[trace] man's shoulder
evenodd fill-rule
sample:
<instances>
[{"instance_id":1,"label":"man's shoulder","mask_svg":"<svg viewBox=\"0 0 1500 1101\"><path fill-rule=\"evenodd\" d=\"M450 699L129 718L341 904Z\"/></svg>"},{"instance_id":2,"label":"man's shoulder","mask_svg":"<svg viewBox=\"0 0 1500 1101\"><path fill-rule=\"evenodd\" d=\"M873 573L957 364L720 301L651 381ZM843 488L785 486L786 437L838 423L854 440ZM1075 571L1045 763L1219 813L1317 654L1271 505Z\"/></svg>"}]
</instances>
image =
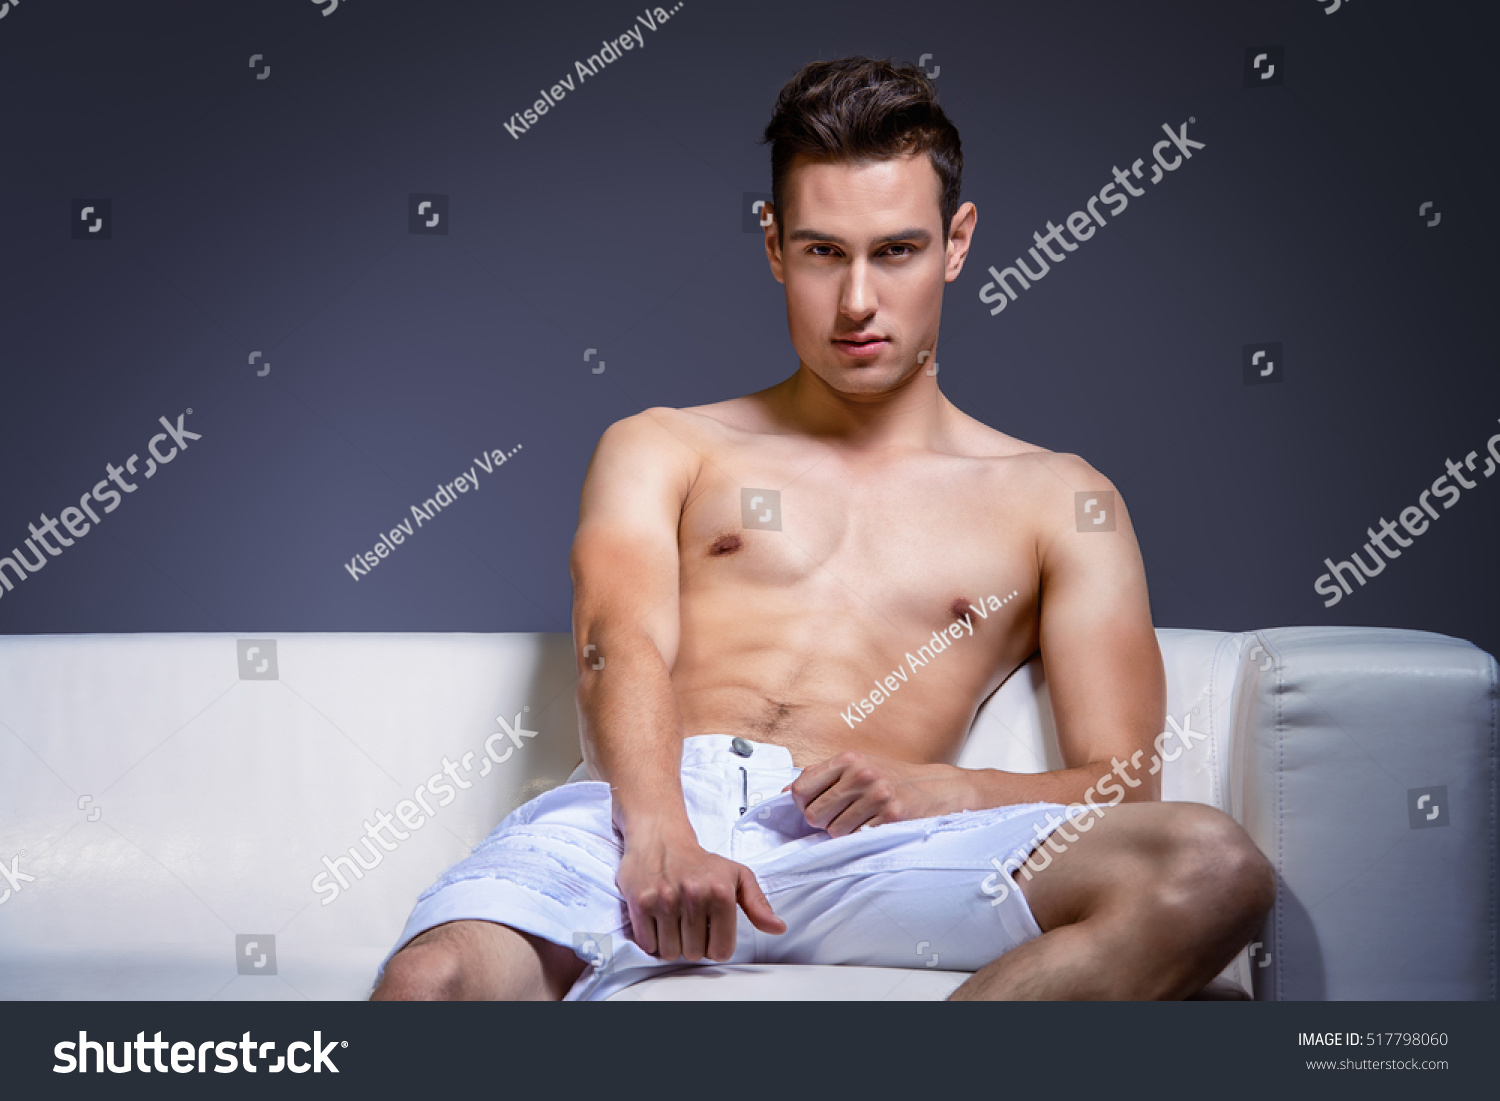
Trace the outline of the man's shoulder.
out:
<instances>
[{"instance_id":1,"label":"man's shoulder","mask_svg":"<svg viewBox=\"0 0 1500 1101\"><path fill-rule=\"evenodd\" d=\"M967 456L979 460L986 473L983 479L1000 507L999 515L1007 527L1020 526L1031 531L1042 556L1060 535L1081 530L1078 526L1079 511L1087 506L1089 517L1095 517L1107 508L1107 517L1113 518L1123 503L1113 482L1081 455L1032 444L972 420L971 433L962 446Z\"/></svg>"},{"instance_id":2,"label":"man's shoulder","mask_svg":"<svg viewBox=\"0 0 1500 1101\"><path fill-rule=\"evenodd\" d=\"M1037 522L1038 534L1075 530L1078 509L1087 505L1091 497L1099 508L1120 499L1114 484L1083 457L1071 452L1056 452L1040 448L1018 454L1006 460L1005 482L1012 490L1012 499L1025 503L1025 508ZM1097 509L1090 507L1089 513L1094 515Z\"/></svg>"},{"instance_id":3,"label":"man's shoulder","mask_svg":"<svg viewBox=\"0 0 1500 1101\"><path fill-rule=\"evenodd\" d=\"M703 415L702 410L708 407L678 408L654 405L615 421L607 427L601 437L600 448L611 453L639 457L680 458L689 453L700 451L703 438L719 426L713 418Z\"/></svg>"},{"instance_id":4,"label":"man's shoulder","mask_svg":"<svg viewBox=\"0 0 1500 1101\"><path fill-rule=\"evenodd\" d=\"M755 406L753 395L704 405L684 407L652 406L614 422L605 431L600 445L611 451L667 461L705 455L736 438L767 431L764 413Z\"/></svg>"},{"instance_id":5,"label":"man's shoulder","mask_svg":"<svg viewBox=\"0 0 1500 1101\"><path fill-rule=\"evenodd\" d=\"M725 416L721 409L734 403L723 402L708 406L688 407L652 406L612 422L602 433L590 468L606 476L630 476L670 486L678 501L688 498L711 457L720 452L737 432L755 429L735 422L745 415Z\"/></svg>"},{"instance_id":6,"label":"man's shoulder","mask_svg":"<svg viewBox=\"0 0 1500 1101\"><path fill-rule=\"evenodd\" d=\"M1068 492L1101 489L1114 490L1113 484L1088 461L1076 453L1052 451L1044 448L1035 448L1011 456L1011 465L1040 492Z\"/></svg>"},{"instance_id":7,"label":"man's shoulder","mask_svg":"<svg viewBox=\"0 0 1500 1101\"><path fill-rule=\"evenodd\" d=\"M639 436L648 439L661 432L673 433L683 431L702 433L739 427L748 412L748 398L736 398L703 405L682 407L660 406L649 407L614 422L606 431Z\"/></svg>"},{"instance_id":8,"label":"man's shoulder","mask_svg":"<svg viewBox=\"0 0 1500 1101\"><path fill-rule=\"evenodd\" d=\"M1036 492L1049 496L1070 488L1083 489L1113 488L1099 471L1077 453L1056 451L1012 436L961 413L961 446L970 457L990 460L996 471L1033 488Z\"/></svg>"}]
</instances>

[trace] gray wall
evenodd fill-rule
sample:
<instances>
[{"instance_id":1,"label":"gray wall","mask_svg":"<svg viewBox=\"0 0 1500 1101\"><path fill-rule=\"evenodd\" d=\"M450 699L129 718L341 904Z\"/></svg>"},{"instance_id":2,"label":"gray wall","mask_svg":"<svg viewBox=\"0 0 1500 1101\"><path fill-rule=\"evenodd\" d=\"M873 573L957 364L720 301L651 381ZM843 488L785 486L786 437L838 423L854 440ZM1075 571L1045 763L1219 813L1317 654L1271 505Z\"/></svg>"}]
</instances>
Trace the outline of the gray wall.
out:
<instances>
[{"instance_id":1,"label":"gray wall","mask_svg":"<svg viewBox=\"0 0 1500 1101\"><path fill-rule=\"evenodd\" d=\"M804 61L858 53L926 61L966 144L965 196L981 211L971 265L949 290L940 352L943 388L962 409L1025 440L1083 455L1121 487L1141 536L1157 624L1228 630L1336 622L1444 631L1500 652L1495 576L1500 480L1481 477L1378 577L1328 609L1313 582L1443 474L1500 430L1500 378L1495 369L1495 8L1337 0L684 5L653 32L630 4L521 5L383 0L220 2L21 3L0 19L0 554L135 454L142 473L161 416L200 434L90 531L0 598L0 632L567 630L570 594L567 557L586 460L606 424L648 406L706 403L766 386L794 370L781 293L744 218L745 198L769 190L767 150L756 142L780 85ZM1188 118L1195 153L996 316L980 298L989 267L1012 263L1049 219L1060 222ZM358 581L344 565L491 449L514 454ZM586 57L634 25L645 39L514 138L502 125ZM1246 384L1246 346L1279 342L1271 383ZM444 233L412 232L412 207L436 195ZM1247 78L1248 49L1269 46L1274 79Z\"/></svg>"}]
</instances>

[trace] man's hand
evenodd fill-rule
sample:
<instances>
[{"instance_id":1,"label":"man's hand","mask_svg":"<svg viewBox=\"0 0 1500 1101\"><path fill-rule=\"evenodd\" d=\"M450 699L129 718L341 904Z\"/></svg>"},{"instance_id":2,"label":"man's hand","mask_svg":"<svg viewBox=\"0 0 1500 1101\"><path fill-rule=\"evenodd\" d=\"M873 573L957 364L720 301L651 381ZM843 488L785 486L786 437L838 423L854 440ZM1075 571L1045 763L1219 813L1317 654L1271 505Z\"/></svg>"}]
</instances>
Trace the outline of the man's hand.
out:
<instances>
[{"instance_id":1,"label":"man's hand","mask_svg":"<svg viewBox=\"0 0 1500 1101\"><path fill-rule=\"evenodd\" d=\"M805 769L788 788L809 824L834 836L844 836L862 827L982 808L971 771L946 764L914 764L851 751L847 751Z\"/></svg>"},{"instance_id":2,"label":"man's hand","mask_svg":"<svg viewBox=\"0 0 1500 1101\"><path fill-rule=\"evenodd\" d=\"M617 880L626 904L635 940L643 950L665 960L730 960L735 950L737 923L736 907L742 907L755 929L777 935L786 932L786 924L776 916L751 871L743 865L703 850L694 839L627 841Z\"/></svg>"}]
</instances>

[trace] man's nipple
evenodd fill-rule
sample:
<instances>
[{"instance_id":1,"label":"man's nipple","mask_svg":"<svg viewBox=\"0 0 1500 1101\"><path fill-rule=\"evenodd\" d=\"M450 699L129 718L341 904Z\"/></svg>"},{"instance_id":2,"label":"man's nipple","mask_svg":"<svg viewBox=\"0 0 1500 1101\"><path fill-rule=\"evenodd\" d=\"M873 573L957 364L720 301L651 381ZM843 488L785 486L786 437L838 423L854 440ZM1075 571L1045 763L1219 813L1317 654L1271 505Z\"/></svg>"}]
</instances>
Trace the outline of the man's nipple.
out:
<instances>
[{"instance_id":1,"label":"man's nipple","mask_svg":"<svg viewBox=\"0 0 1500 1101\"><path fill-rule=\"evenodd\" d=\"M710 545L709 552L710 556L723 556L732 554L740 550L744 544L740 535L736 533L729 533L721 536Z\"/></svg>"}]
</instances>

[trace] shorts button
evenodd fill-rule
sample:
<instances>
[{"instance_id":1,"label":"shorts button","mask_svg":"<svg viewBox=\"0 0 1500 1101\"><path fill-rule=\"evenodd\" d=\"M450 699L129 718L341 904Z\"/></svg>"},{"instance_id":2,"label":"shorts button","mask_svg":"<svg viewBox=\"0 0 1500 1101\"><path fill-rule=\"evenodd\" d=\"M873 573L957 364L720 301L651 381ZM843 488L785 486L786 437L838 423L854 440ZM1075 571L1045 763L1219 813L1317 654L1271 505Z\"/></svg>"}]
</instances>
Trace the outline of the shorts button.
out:
<instances>
[{"instance_id":1,"label":"shorts button","mask_svg":"<svg viewBox=\"0 0 1500 1101\"><path fill-rule=\"evenodd\" d=\"M731 743L731 748L734 753L742 757L750 757L753 752L753 745L747 740L741 737L734 737Z\"/></svg>"}]
</instances>

